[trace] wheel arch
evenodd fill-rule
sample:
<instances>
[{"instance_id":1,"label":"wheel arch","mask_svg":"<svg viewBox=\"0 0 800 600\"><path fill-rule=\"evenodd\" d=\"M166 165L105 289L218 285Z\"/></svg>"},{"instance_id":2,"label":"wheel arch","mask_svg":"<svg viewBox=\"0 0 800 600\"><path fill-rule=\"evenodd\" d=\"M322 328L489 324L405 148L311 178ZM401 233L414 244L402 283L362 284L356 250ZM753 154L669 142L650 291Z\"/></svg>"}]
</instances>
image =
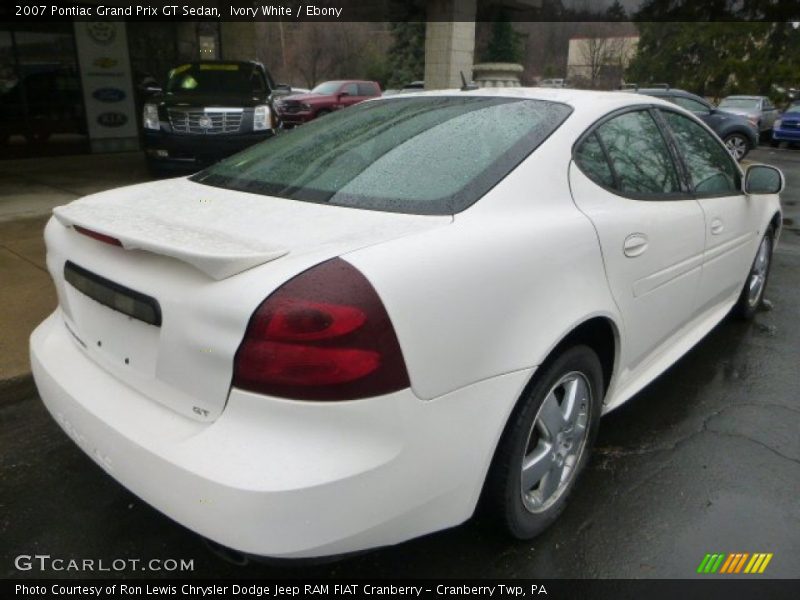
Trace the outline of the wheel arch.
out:
<instances>
[{"instance_id":1,"label":"wheel arch","mask_svg":"<svg viewBox=\"0 0 800 600\"><path fill-rule=\"evenodd\" d=\"M550 362L562 352L570 347L577 345L585 345L589 347L597 354L603 369L604 386L606 393L612 381L616 368L619 363L621 340L619 328L613 319L606 315L595 315L585 319L577 324L552 347L541 362L539 368Z\"/></svg>"},{"instance_id":2,"label":"wheel arch","mask_svg":"<svg viewBox=\"0 0 800 600\"><path fill-rule=\"evenodd\" d=\"M782 216L780 211L776 211L770 220L768 226L774 227L775 237L776 241L779 236L782 229Z\"/></svg>"},{"instance_id":3,"label":"wheel arch","mask_svg":"<svg viewBox=\"0 0 800 600\"><path fill-rule=\"evenodd\" d=\"M476 508L479 513L486 513L487 506L486 495L487 483L497 460L498 449L509 428L514 416L520 408L521 402L527 395L540 372L566 350L577 345L586 345L598 354L603 371L604 391L607 392L614 378L615 370L619 365L621 342L620 330L615 320L604 314L589 316L575 324L564 336L551 347L522 390L508 414L500 434L495 441L494 449L485 473Z\"/></svg>"}]
</instances>

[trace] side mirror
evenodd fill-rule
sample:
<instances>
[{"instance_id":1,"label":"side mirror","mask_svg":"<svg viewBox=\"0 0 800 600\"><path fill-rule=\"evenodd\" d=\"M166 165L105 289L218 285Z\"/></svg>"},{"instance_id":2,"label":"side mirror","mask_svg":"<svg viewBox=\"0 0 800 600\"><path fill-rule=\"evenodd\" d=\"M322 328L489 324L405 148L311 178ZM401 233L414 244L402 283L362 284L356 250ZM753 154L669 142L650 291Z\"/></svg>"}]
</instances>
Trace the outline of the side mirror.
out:
<instances>
[{"instance_id":1,"label":"side mirror","mask_svg":"<svg viewBox=\"0 0 800 600\"><path fill-rule=\"evenodd\" d=\"M774 167L766 165L752 165L747 170L745 175L744 190L745 194L779 194L785 189L785 179L782 172L778 169Z\"/></svg>"},{"instance_id":2,"label":"side mirror","mask_svg":"<svg viewBox=\"0 0 800 600\"><path fill-rule=\"evenodd\" d=\"M350 95L348 92L344 91L342 93L341 91L338 95L339 98L345 97L349 97Z\"/></svg>"}]
</instances>

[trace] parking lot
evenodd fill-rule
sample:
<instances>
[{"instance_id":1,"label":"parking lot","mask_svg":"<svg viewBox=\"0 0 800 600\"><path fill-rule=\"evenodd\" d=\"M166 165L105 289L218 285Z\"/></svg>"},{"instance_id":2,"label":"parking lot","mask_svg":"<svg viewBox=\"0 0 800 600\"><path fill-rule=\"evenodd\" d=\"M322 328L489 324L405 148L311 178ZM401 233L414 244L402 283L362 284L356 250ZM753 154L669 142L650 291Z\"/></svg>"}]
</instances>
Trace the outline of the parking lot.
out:
<instances>
[{"instance_id":1,"label":"parking lot","mask_svg":"<svg viewBox=\"0 0 800 600\"><path fill-rule=\"evenodd\" d=\"M748 158L782 167L788 180L783 198L786 228L776 254L767 295L773 309L761 312L751 324L727 319L687 355L622 408L603 419L593 459L564 515L542 536L531 542L513 542L476 519L455 529L341 561L317 565L232 564L212 553L199 537L156 512L106 475L58 428L34 393L0 407L0 507L0 558L4 577L90 577L82 571L17 571L13 560L19 555L45 554L66 559L192 559L194 570L184 576L289 577L614 577L684 578L693 576L706 552L767 552L775 554L764 577L800 577L796 558L800 552L800 505L797 501L797 483L800 479L800 408L797 368L800 350L800 151L762 147ZM157 577L176 573L131 570L123 575Z\"/></svg>"}]
</instances>

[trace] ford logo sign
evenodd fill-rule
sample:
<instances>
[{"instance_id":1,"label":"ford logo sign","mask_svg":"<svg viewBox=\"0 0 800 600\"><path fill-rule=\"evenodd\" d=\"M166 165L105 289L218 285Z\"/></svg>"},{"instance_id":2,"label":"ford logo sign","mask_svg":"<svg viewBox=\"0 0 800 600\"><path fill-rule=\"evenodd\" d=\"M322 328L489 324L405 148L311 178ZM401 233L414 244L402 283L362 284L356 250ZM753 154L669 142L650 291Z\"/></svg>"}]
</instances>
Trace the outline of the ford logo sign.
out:
<instances>
[{"instance_id":1,"label":"ford logo sign","mask_svg":"<svg viewBox=\"0 0 800 600\"><path fill-rule=\"evenodd\" d=\"M128 120L127 116L125 114L118 112L105 112L97 116L97 123L105 127L120 127L126 124Z\"/></svg>"},{"instance_id":2,"label":"ford logo sign","mask_svg":"<svg viewBox=\"0 0 800 600\"><path fill-rule=\"evenodd\" d=\"M124 99L126 95L124 91L116 88L109 87L105 87L94 90L92 97L101 102L108 103L118 102Z\"/></svg>"}]
</instances>

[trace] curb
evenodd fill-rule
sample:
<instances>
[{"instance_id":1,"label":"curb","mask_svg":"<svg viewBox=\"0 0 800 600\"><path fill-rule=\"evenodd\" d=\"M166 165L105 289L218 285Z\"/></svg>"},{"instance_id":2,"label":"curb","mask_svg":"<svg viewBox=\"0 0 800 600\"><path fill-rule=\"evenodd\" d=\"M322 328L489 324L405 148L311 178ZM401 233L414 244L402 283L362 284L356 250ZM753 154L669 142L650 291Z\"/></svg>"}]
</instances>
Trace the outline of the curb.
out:
<instances>
[{"instance_id":1,"label":"curb","mask_svg":"<svg viewBox=\"0 0 800 600\"><path fill-rule=\"evenodd\" d=\"M36 394L36 387L31 373L27 373L6 379L0 380L0 407L16 402Z\"/></svg>"}]
</instances>

